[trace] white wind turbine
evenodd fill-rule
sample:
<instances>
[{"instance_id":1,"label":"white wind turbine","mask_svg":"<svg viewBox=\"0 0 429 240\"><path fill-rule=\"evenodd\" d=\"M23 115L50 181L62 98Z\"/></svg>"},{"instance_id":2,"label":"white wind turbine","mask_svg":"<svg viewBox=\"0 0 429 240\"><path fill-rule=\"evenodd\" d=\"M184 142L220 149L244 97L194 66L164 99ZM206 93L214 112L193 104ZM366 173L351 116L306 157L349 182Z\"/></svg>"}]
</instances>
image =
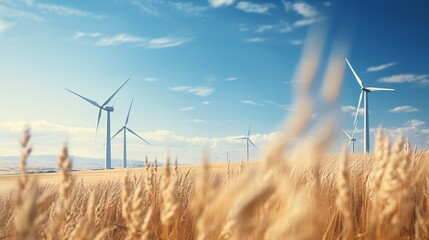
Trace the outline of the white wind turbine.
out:
<instances>
[{"instance_id":1,"label":"white wind turbine","mask_svg":"<svg viewBox=\"0 0 429 240\"><path fill-rule=\"evenodd\" d=\"M126 168L127 166L126 146L126 134L127 130L134 135L139 138L143 141L150 145L150 143L141 137L139 135L129 128L127 126L130 114L131 108L133 103L133 99L132 99L127 116L125 122L125 123L114 135L111 139L112 139L116 136L122 131L124 136L123 139L123 168Z\"/></svg>"},{"instance_id":2,"label":"white wind turbine","mask_svg":"<svg viewBox=\"0 0 429 240\"><path fill-rule=\"evenodd\" d=\"M348 145L352 144L352 153L354 153L354 148L355 150L354 146L356 139L354 136L355 135L355 131L357 126L356 124L354 128L351 137L343 128L342 130L346 135L349 139L349 141Z\"/></svg>"},{"instance_id":3,"label":"white wind turbine","mask_svg":"<svg viewBox=\"0 0 429 240\"><path fill-rule=\"evenodd\" d=\"M354 124L356 125L357 118L362 98L362 94L364 97L364 153L370 152L369 133L369 127L368 100L368 94L369 92L380 91L394 91L394 89L387 88L367 87L364 86L361 80L354 70L351 65L347 59L345 59L356 79L361 88L361 91L355 117Z\"/></svg>"},{"instance_id":4,"label":"white wind turbine","mask_svg":"<svg viewBox=\"0 0 429 240\"><path fill-rule=\"evenodd\" d=\"M113 112L114 110L113 106L107 106L107 105L117 93L129 80L128 78L122 85L121 85L119 89L114 92L102 105L100 105L96 102L92 100L82 96L66 88L66 90L90 103L91 104L96 107L99 108L96 129L96 136L97 134L98 128L101 116L101 114L102 110L106 111L107 115L107 119L106 140L106 145L105 143L106 148L105 165L105 169L111 169L111 154L110 133L110 112Z\"/></svg>"},{"instance_id":5,"label":"white wind turbine","mask_svg":"<svg viewBox=\"0 0 429 240\"><path fill-rule=\"evenodd\" d=\"M245 137L235 138L237 139L246 140L247 154L247 161L249 161L249 141L253 146L253 148L254 146L257 151L258 149L255 145L250 139L250 136L251 124L250 124L247 136Z\"/></svg>"}]
</instances>

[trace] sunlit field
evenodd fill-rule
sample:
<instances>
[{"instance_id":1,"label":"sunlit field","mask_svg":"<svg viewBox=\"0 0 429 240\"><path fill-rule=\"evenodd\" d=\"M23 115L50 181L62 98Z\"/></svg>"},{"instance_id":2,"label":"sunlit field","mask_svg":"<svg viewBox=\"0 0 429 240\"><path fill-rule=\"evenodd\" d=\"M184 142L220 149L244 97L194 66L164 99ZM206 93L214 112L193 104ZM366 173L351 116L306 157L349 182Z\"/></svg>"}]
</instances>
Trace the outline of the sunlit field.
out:
<instances>
[{"instance_id":1,"label":"sunlit field","mask_svg":"<svg viewBox=\"0 0 429 240\"><path fill-rule=\"evenodd\" d=\"M67 147L63 149L58 161L61 172L54 174L8 176L1 179L0 238L5 239L13 238L26 239L246 239L352 239L356 238L371 239L404 239L415 238L424 239L429 237L427 229L429 214L427 199L427 186L429 151L412 151L409 144L401 139L391 142L380 131L377 136L375 153L367 155L357 154L351 155L344 153L337 156L323 156L323 142L300 146L291 157L284 156L280 142L276 143L266 156L258 162L235 164L226 164L180 167L175 163L159 168L154 164L147 164L144 169L76 172L69 172L72 163L68 157ZM24 173L29 150L27 146L29 135L22 142L23 152L21 167Z\"/></svg>"}]
</instances>

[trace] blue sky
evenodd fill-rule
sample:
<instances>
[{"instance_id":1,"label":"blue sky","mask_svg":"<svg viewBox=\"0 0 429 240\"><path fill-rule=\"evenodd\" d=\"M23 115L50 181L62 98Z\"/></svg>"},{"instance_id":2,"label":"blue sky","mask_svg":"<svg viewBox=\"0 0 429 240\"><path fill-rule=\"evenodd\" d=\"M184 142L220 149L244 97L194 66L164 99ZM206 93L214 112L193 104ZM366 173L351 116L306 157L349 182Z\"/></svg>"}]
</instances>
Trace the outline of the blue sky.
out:
<instances>
[{"instance_id":1,"label":"blue sky","mask_svg":"<svg viewBox=\"0 0 429 240\"><path fill-rule=\"evenodd\" d=\"M145 155L163 157L169 153L186 162L199 161L204 149L223 160L229 151L233 160L245 158L245 143L232 139L245 134L252 122L252 140L261 147L275 136L284 118L293 112L293 93L294 77L309 28L327 25L327 40L322 58L323 67L337 38L349 39L348 59L367 86L396 88L395 92L378 92L370 94L370 122L372 129L381 125L394 136L402 132L422 149L429 145L429 127L427 106L429 85L428 58L429 54L427 24L429 17L426 12L429 6L426 1L399 2L381 1L255 1L213 0L207 1L115 0L74 1L0 0L0 74L1 78L0 155L5 156L18 154L17 140L25 123L33 127L35 154L57 154L63 141L68 141L73 155L104 158L105 117L103 113L97 143L93 143L97 113L97 109L64 90L68 88L98 102L104 102L127 78L132 79L111 102L116 109L112 114L112 134L123 125L132 96L135 101L128 126L151 142L153 146L146 146L133 136L129 135L128 156L133 159L141 159ZM359 95L359 87L348 67L344 72L342 91L337 107L341 126L351 131L353 118ZM122 137L113 140L112 154L114 158L122 158ZM361 149L363 121L360 117L356 136L358 140L356 148ZM337 141L346 141L345 136L339 135ZM252 158L259 154L252 149Z\"/></svg>"}]
</instances>

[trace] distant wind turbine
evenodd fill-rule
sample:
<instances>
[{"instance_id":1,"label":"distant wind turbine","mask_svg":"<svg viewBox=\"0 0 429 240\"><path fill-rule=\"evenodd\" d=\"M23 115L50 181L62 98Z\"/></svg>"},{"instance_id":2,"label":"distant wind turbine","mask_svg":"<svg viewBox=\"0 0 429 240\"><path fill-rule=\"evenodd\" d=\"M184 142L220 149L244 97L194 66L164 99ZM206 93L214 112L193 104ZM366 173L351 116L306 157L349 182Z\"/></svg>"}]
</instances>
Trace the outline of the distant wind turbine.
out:
<instances>
[{"instance_id":1,"label":"distant wind turbine","mask_svg":"<svg viewBox=\"0 0 429 240\"><path fill-rule=\"evenodd\" d=\"M351 137L343 128L342 130L346 135L349 139L349 141L348 145L352 144L352 153L354 153L354 148L355 150L354 145L356 140L354 136L355 135L355 131L357 126L356 127L356 124L354 128Z\"/></svg>"},{"instance_id":2,"label":"distant wind turbine","mask_svg":"<svg viewBox=\"0 0 429 240\"><path fill-rule=\"evenodd\" d=\"M357 118L362 98L362 94L364 97L364 153L366 153L370 151L369 130L369 121L368 104L369 106L368 99L368 94L369 92L380 91L394 91L394 89L387 88L367 87L364 86L361 80L354 70L351 65L347 59L345 59L356 79L361 88L361 91L355 117L354 124L356 125Z\"/></svg>"},{"instance_id":3,"label":"distant wind turbine","mask_svg":"<svg viewBox=\"0 0 429 240\"><path fill-rule=\"evenodd\" d=\"M100 105L96 102L92 100L82 96L66 88L65 90L66 90L79 97L83 99L92 105L98 108L99 108L96 129L96 133L95 137L97 136L98 128L101 116L101 114L102 110L106 111L107 115L107 119L106 140L106 148L105 165L105 169L111 169L111 154L110 133L110 112L113 112L114 110L113 106L106 106L119 91L129 80L128 78L122 85L121 85L119 89L114 92L102 105Z\"/></svg>"},{"instance_id":4,"label":"distant wind turbine","mask_svg":"<svg viewBox=\"0 0 429 240\"><path fill-rule=\"evenodd\" d=\"M247 154L247 161L249 161L249 141L253 146L254 148L258 150L258 149L255 145L250 139L250 136L251 124L250 124L247 136L245 137L235 138L237 139L246 140Z\"/></svg>"},{"instance_id":5,"label":"distant wind turbine","mask_svg":"<svg viewBox=\"0 0 429 240\"><path fill-rule=\"evenodd\" d=\"M150 145L150 143L144 139L132 130L129 128L127 126L129 120L130 112L132 107L133 101L133 99L132 99L127 116L125 122L125 124L115 133L111 139L112 139L118 135L122 130L124 135L123 140L123 168L125 168L127 167L127 163L126 146L126 134L127 130L140 139Z\"/></svg>"}]
</instances>

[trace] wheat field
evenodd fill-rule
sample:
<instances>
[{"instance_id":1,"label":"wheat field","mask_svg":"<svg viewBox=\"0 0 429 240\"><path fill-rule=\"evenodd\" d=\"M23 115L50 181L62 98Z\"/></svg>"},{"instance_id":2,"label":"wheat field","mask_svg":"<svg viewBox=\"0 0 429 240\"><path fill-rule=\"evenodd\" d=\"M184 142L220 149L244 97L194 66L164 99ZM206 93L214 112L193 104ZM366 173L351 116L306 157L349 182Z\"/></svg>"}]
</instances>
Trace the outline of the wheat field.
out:
<instances>
[{"instance_id":1,"label":"wheat field","mask_svg":"<svg viewBox=\"0 0 429 240\"><path fill-rule=\"evenodd\" d=\"M429 213L427 193L429 172L428 167L429 152L413 150L409 142L399 138L393 142L379 130L373 154L351 154L330 155L324 154L325 139L296 146L293 154L284 155L284 146L278 142L272 145L266 156L258 162L220 165L211 168L207 162L202 166L181 168L175 161L171 166L168 159L164 168L146 162L145 169L131 170L122 170L120 181L113 178L84 183L84 178L70 171L72 163L65 146L58 159L58 167L61 171L56 175L57 183L39 183L38 175L26 174L26 162L31 150L29 146L30 133L27 129L22 141L21 175L17 176L14 191L3 191L0 198L0 239L357 239L429 239L428 223Z\"/></svg>"}]
</instances>

